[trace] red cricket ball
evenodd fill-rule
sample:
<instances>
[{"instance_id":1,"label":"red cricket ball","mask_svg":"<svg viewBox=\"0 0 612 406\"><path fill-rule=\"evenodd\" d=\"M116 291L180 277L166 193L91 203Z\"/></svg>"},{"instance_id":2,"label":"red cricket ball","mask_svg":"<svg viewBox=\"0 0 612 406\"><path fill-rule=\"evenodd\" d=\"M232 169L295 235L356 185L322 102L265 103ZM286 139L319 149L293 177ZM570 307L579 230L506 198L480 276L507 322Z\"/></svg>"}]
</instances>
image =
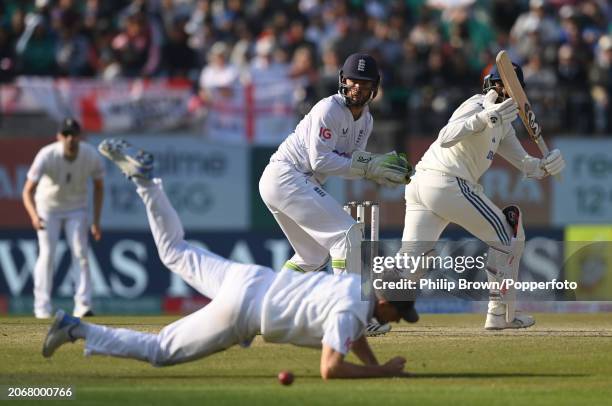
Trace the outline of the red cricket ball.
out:
<instances>
[{"instance_id":1,"label":"red cricket ball","mask_svg":"<svg viewBox=\"0 0 612 406\"><path fill-rule=\"evenodd\" d=\"M283 385L290 385L292 384L294 380L294 376L292 372L288 371L283 371L279 372L278 377L279 382Z\"/></svg>"}]
</instances>

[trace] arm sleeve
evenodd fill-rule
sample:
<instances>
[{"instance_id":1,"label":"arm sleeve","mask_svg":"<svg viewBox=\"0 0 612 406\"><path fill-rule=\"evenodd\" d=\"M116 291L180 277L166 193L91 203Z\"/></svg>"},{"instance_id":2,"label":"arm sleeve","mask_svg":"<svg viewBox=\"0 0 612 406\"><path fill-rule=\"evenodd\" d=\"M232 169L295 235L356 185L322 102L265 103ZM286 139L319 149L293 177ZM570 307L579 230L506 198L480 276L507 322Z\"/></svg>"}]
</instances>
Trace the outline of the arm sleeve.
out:
<instances>
[{"instance_id":1,"label":"arm sleeve","mask_svg":"<svg viewBox=\"0 0 612 406\"><path fill-rule=\"evenodd\" d=\"M356 316L348 312L342 312L333 317L331 317L326 324L324 334L322 339L322 343L330 347L341 354L345 355L350 351L352 343L358 339L362 335L363 329L362 323L358 319Z\"/></svg>"},{"instance_id":2,"label":"arm sleeve","mask_svg":"<svg viewBox=\"0 0 612 406\"><path fill-rule=\"evenodd\" d=\"M438 136L440 144L443 148L451 147L464 138L480 133L485 129L486 125L476 118L476 114L484 110L483 109L482 105L474 101L469 101L460 106L453 115L446 126L442 128Z\"/></svg>"},{"instance_id":3,"label":"arm sleeve","mask_svg":"<svg viewBox=\"0 0 612 406\"><path fill-rule=\"evenodd\" d=\"M497 153L522 172L524 172L524 159L529 155L516 137L514 128L510 125L508 130L501 141L498 148Z\"/></svg>"},{"instance_id":4,"label":"arm sleeve","mask_svg":"<svg viewBox=\"0 0 612 406\"><path fill-rule=\"evenodd\" d=\"M316 173L329 176L334 175L345 176L349 173L351 161L350 157L343 156L335 151L339 131L341 131L340 126L332 115L332 110L328 108L313 117L309 137L308 157L312 170Z\"/></svg>"},{"instance_id":5,"label":"arm sleeve","mask_svg":"<svg viewBox=\"0 0 612 406\"><path fill-rule=\"evenodd\" d=\"M103 179L105 174L104 166L101 157L96 154L94 157L92 172L92 178L95 179Z\"/></svg>"},{"instance_id":6,"label":"arm sleeve","mask_svg":"<svg viewBox=\"0 0 612 406\"><path fill-rule=\"evenodd\" d=\"M39 182L45 171L46 154L43 154L42 151L39 151L34 160L27 174L27 179L35 182Z\"/></svg>"}]
</instances>

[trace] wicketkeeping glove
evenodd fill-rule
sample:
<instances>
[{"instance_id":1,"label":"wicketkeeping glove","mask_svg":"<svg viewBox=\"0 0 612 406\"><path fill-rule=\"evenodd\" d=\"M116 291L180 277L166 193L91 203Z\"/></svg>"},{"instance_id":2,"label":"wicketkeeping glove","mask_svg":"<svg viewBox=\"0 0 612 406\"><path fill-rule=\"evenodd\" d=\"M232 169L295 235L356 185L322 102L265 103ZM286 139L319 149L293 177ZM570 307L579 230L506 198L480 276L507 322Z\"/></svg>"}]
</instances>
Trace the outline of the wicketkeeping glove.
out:
<instances>
[{"instance_id":1,"label":"wicketkeeping glove","mask_svg":"<svg viewBox=\"0 0 612 406\"><path fill-rule=\"evenodd\" d=\"M515 120L518 114L518 106L511 97L500 103L495 103L498 97L498 93L492 89L485 96L483 104L484 110L481 112L476 114L476 118L483 124L484 124L490 128L494 128L506 123L510 123Z\"/></svg>"},{"instance_id":2,"label":"wicketkeeping glove","mask_svg":"<svg viewBox=\"0 0 612 406\"><path fill-rule=\"evenodd\" d=\"M351 171L352 173L374 181L385 186L395 186L409 183L412 169L404 153L399 154L394 151L384 154L375 154L364 151L355 151L352 156L351 163Z\"/></svg>"}]
</instances>

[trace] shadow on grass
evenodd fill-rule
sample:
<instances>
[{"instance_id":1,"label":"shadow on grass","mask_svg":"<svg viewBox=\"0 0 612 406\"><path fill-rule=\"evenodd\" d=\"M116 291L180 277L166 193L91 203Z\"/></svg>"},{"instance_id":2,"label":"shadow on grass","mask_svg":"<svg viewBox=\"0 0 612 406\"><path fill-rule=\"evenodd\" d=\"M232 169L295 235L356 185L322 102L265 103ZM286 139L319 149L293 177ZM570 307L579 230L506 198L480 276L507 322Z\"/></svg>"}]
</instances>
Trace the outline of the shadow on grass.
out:
<instances>
[{"instance_id":1,"label":"shadow on grass","mask_svg":"<svg viewBox=\"0 0 612 406\"><path fill-rule=\"evenodd\" d=\"M540 373L502 373L468 372L458 372L456 373L424 373L412 374L406 377L408 379L455 379L460 378L464 379L503 378L576 378L590 376L585 374ZM266 379L275 378L277 377L269 374L220 374L177 375L140 375L122 376L121 379L131 379L154 380L163 378L165 380L204 379ZM297 376L301 378L321 378L318 373L301 373ZM119 377L115 375L107 376L96 376L97 379L111 379L115 380Z\"/></svg>"},{"instance_id":2,"label":"shadow on grass","mask_svg":"<svg viewBox=\"0 0 612 406\"><path fill-rule=\"evenodd\" d=\"M497 373L475 372L458 372L456 373L417 373L407 377L410 379L429 379L433 378L438 379L455 379L459 378L468 379L497 378L558 378L581 377L590 376L585 374L574 374L552 373Z\"/></svg>"},{"instance_id":3,"label":"shadow on grass","mask_svg":"<svg viewBox=\"0 0 612 406\"><path fill-rule=\"evenodd\" d=\"M165 382L178 381L182 382L212 379L231 380L241 380L268 381L272 379L276 379L276 375L268 373L236 374L203 373L175 374L156 371L150 374L135 373L131 374L110 374L96 373L89 375L80 375L78 379L80 384L87 384L92 382L101 383L113 383L135 381L156 381L161 380ZM485 379L508 378L578 378L591 376L587 374L541 373L523 373L467 372L437 373L414 373L404 379ZM18 374L4 376L10 380L16 382L27 381L34 379L49 381L66 380L67 376L59 377L54 374L36 373ZM320 379L318 372L310 371L297 374L300 379Z\"/></svg>"}]
</instances>

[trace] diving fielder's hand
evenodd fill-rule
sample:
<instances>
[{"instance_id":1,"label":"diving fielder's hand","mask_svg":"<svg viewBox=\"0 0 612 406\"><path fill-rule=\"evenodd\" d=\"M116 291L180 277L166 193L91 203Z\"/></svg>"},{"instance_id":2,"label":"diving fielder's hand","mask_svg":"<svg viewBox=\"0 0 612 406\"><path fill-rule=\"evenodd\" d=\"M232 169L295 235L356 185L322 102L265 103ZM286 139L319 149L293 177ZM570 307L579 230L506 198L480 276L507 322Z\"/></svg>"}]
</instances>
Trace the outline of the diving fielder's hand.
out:
<instances>
[{"instance_id":1,"label":"diving fielder's hand","mask_svg":"<svg viewBox=\"0 0 612 406\"><path fill-rule=\"evenodd\" d=\"M502 125L505 123L510 123L516 119L518 114L518 106L511 97L500 103L495 103L498 97L498 93L492 89L485 96L483 104L484 110L481 112L476 114L476 118L483 124L490 128L494 128Z\"/></svg>"},{"instance_id":2,"label":"diving fielder's hand","mask_svg":"<svg viewBox=\"0 0 612 406\"><path fill-rule=\"evenodd\" d=\"M375 154L363 151L355 151L352 156L351 163L351 171L352 173L377 182L386 186L395 186L409 183L412 169L407 160L405 154L397 154L395 151L384 154Z\"/></svg>"},{"instance_id":3,"label":"diving fielder's hand","mask_svg":"<svg viewBox=\"0 0 612 406\"><path fill-rule=\"evenodd\" d=\"M402 357L398 356L391 359L382 365L384 369L387 376L409 376L409 373L404 372L404 368L406 363L406 359Z\"/></svg>"}]
</instances>

